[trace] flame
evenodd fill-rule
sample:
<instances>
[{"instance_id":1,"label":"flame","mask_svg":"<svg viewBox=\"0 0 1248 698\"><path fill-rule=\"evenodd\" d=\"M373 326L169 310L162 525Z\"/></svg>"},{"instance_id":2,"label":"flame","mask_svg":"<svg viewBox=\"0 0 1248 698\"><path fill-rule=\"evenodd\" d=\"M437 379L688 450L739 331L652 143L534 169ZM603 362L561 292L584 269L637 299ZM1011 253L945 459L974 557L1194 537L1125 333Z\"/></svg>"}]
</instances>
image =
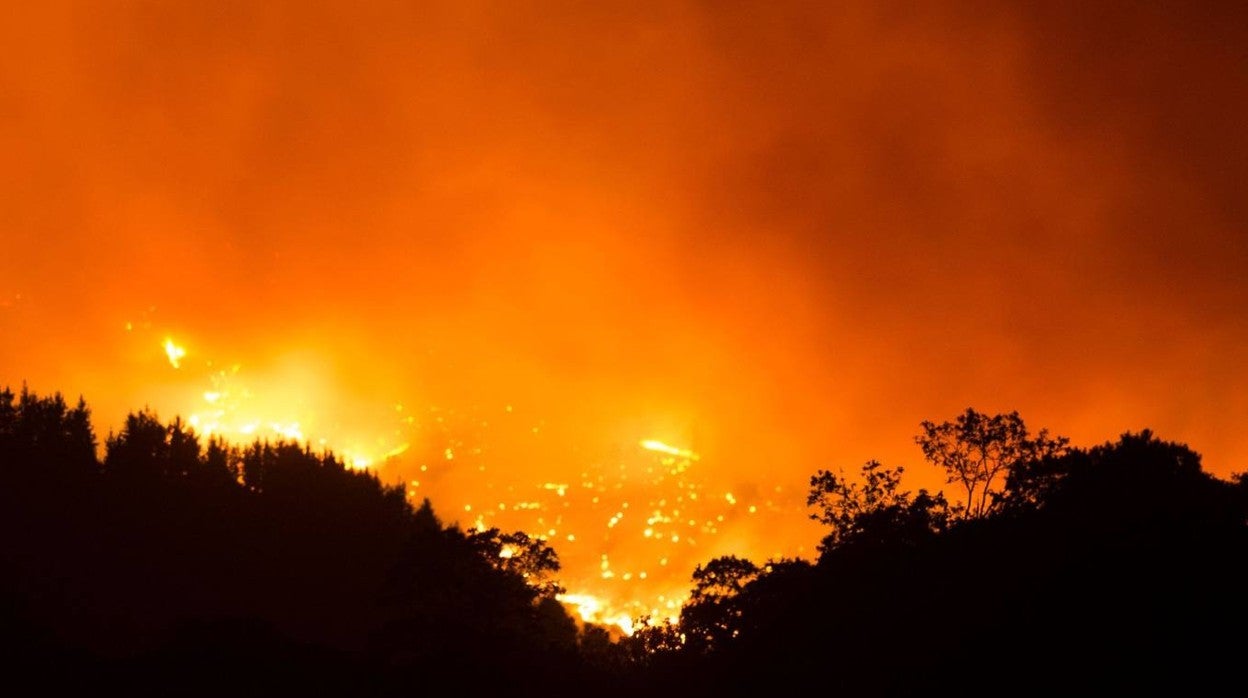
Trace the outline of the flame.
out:
<instances>
[{"instance_id":1,"label":"flame","mask_svg":"<svg viewBox=\"0 0 1248 698\"><path fill-rule=\"evenodd\" d=\"M733 552L739 539L724 539L733 524L751 516L782 512L774 499L724 491L710 487L709 473L694 466L701 456L690 449L672 446L656 439L642 439L636 452L623 452L618 463L599 464L585 469L578 478L508 485L485 475L470 488L473 497L504 488L508 493L495 504L469 508L478 527L520 528L554 545L563 563L563 584L569 591L560 597L583 621L612 626L629 635L640 617L676 622L687 595L693 566L713 556ZM774 550L774 556L799 556L803 549ZM459 465L444 464L438 467L452 470ZM781 487L771 493L779 498Z\"/></svg>"},{"instance_id":2,"label":"flame","mask_svg":"<svg viewBox=\"0 0 1248 698\"><path fill-rule=\"evenodd\" d=\"M165 353L170 364L175 369L181 368L181 361L186 355L186 349L174 343L173 338L166 338L163 345Z\"/></svg>"},{"instance_id":3,"label":"flame","mask_svg":"<svg viewBox=\"0 0 1248 698\"><path fill-rule=\"evenodd\" d=\"M565 593L557 596L558 600L572 607L584 622L615 627L626 635L632 635L635 631L634 620L628 613L610 609L608 605L601 599L590 594L578 593Z\"/></svg>"},{"instance_id":4,"label":"flame","mask_svg":"<svg viewBox=\"0 0 1248 698\"><path fill-rule=\"evenodd\" d=\"M295 370L271 372L246 368L240 363L217 364L207 359L189 366L186 349L167 336L162 344L166 358L187 377L185 413L196 432L243 444L258 438L278 438L334 450L350 468L374 469L402 482L413 499L429 496L442 511L459 511L464 528L520 530L555 547L563 566L560 582L568 591L560 597L583 621L608 626L632 635L638 618L675 621L688 594L689 577L697 563L737 549L741 540L725 538L735 521L781 511L775 500L711 485L700 453L650 437L633 441L638 447L586 465L580 473L542 479L540 468L494 466L509 464L541 464L541 456L497 453L488 447L495 434L511 446L549 439L546 421L527 414L520 403L499 404L488 415L423 405L411 396L381 406L378 419L355 431L337 425L343 410L319 365L301 365ZM802 554L792 548L774 551L776 556ZM506 546L498 554L506 559L517 550Z\"/></svg>"},{"instance_id":5,"label":"flame","mask_svg":"<svg viewBox=\"0 0 1248 698\"><path fill-rule=\"evenodd\" d=\"M189 356L186 348L167 335L161 345L171 366L188 372L189 379L206 381L187 391L193 396L180 402L177 412L186 415L188 424L204 437L217 436L234 443L245 444L257 438L278 439L335 450L349 467L360 469L375 467L408 451L411 446L407 440L384 436L376 433L354 434L331 428L315 406L333 400L321 387L322 380L299 370L290 376L280 375L276 378L252 375L239 363L232 363L226 368L211 370L215 363L209 359L195 364L211 369L197 379L185 360ZM264 390L258 389L257 384L266 385Z\"/></svg>"},{"instance_id":6,"label":"flame","mask_svg":"<svg viewBox=\"0 0 1248 698\"><path fill-rule=\"evenodd\" d=\"M652 439L647 439L640 442L641 447L648 450L663 453L693 461L699 460L701 456L688 449L683 449L671 446L661 441Z\"/></svg>"}]
</instances>

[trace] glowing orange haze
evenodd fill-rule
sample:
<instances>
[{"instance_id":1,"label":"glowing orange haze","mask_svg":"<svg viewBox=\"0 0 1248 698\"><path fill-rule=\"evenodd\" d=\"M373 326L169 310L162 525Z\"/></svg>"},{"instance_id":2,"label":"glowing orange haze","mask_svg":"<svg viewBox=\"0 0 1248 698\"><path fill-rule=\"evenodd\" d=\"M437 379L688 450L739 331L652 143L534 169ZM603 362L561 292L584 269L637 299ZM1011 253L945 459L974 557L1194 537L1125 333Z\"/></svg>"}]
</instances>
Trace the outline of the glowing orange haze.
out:
<instances>
[{"instance_id":1,"label":"glowing orange haze","mask_svg":"<svg viewBox=\"0 0 1248 698\"><path fill-rule=\"evenodd\" d=\"M1087 445L1142 426L1195 446L1215 474L1246 469L1248 401L1248 242L1245 21L1220 10L1050 3L1028 12L979 3L919 11L886 3L763 3L763 8L675 3L558 5L524 11L459 2L392 5L280 3L18 4L0 30L0 382L86 395L103 430L146 403L167 417L209 412L230 391L235 424L278 425L362 459L398 454L381 474L421 484L444 517L471 526L488 506L492 525L554 528L571 590L651 606L684 588L693 565L716 554L809 554L819 535L800 507L807 477L819 467L855 468L868 457L912 466L913 486L940 486L911 441L921 419L947 419L963 409L1010 410ZM705 494L694 522L717 530L661 552L628 515L609 528L608 495L648 508L675 491ZM676 476L685 456L640 447L648 439L700 455ZM543 523L515 502L541 502ZM172 367L165 339L186 351ZM581 484L601 474L611 493Z\"/></svg>"}]
</instances>

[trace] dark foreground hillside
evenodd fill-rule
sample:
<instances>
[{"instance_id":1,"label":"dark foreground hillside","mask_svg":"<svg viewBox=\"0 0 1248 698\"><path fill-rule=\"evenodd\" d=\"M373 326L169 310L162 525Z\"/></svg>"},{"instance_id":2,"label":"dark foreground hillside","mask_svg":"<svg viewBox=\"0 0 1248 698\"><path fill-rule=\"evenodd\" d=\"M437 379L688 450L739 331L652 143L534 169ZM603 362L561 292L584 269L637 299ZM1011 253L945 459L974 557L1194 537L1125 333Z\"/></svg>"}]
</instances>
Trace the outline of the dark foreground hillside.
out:
<instances>
[{"instance_id":1,"label":"dark foreground hillside","mask_svg":"<svg viewBox=\"0 0 1248 698\"><path fill-rule=\"evenodd\" d=\"M827 472L812 478L811 501L830 528L818 562L774 561L760 569L748 561L723 557L698 570L693 600L682 617L683 644L670 642L670 631L653 629L653 645L681 645L656 657L673 680L696 692L764 691L777 682L848 695L944 693L1002 695L1121 694L1167 689L1213 695L1243 684L1242 669L1248 644L1248 487L1242 477L1228 483L1202 472L1199 457L1184 446L1159 441L1146 431L1086 451L1066 449L1064 443L1035 460L1023 448L1001 490L989 493L992 504L974 515L924 491L914 495L899 488L899 473L868 463L861 488ZM972 452L982 458L984 441L963 432ZM992 450L1001 433L988 437L989 460L1010 449Z\"/></svg>"},{"instance_id":2,"label":"dark foreground hillside","mask_svg":"<svg viewBox=\"0 0 1248 698\"><path fill-rule=\"evenodd\" d=\"M373 476L345 468L338 459L287 443L258 443L242 450L214 442L203 444L177 422L166 426L147 413L131 415L120 434L108 440L104 461L99 463L85 405L69 408L61 399L0 393L0 606L6 665L49 686L118 684L153 692L318 692L358 694L453 680L470 692L498 689L527 694L584 681L576 657L577 627L554 597L557 560L550 548L521 534L469 533L440 524L429 505L413 509L400 489L383 486ZM505 559L498 554L505 544L516 553Z\"/></svg>"},{"instance_id":3,"label":"dark foreground hillside","mask_svg":"<svg viewBox=\"0 0 1248 698\"><path fill-rule=\"evenodd\" d=\"M828 526L818 561L717 558L699 568L679 627L649 626L633 638L613 644L601 628L579 627L556 600L558 560L545 544L518 533L472 533L441 524L428 502L413 508L402 493L325 455L286 442L230 447L144 413L132 414L99 459L86 405L0 391L0 642L9 681L32 681L46 692L121 690L136 694L323 695L497 694L733 695L796 692L846 695L1118 693L1166 686L1198 694L1242 683L1248 601L1248 491L1244 478L1224 482L1203 472L1196 453L1143 432L1089 450L1069 449L1064 440L1028 434L1016 416L968 413L942 425L926 424L919 440L930 462L946 470L959 500L903 489L901 471L870 462L856 478L821 470L811 479L811 514Z\"/></svg>"}]
</instances>

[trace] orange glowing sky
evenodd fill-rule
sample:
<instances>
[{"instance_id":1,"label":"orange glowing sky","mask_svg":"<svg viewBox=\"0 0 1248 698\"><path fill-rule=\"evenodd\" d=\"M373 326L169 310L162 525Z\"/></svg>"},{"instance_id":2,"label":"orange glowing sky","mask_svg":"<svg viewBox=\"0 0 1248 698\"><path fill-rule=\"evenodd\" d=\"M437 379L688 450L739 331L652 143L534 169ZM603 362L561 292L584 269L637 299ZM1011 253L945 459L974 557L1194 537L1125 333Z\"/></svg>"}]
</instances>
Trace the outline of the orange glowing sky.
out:
<instances>
[{"instance_id":1,"label":"orange glowing sky","mask_svg":"<svg viewBox=\"0 0 1248 698\"><path fill-rule=\"evenodd\" d=\"M428 429L400 433L398 410L515 417L525 424L492 436L492 466L517 483L563 482L594 462L636 461L639 441L652 438L700 453L696 473L713 489L765 493L780 485L798 502L809 475L822 466L854 469L869 457L911 466L915 485L940 485L912 441L921 420L951 418L965 408L1008 411L1088 445L1143 426L1194 446L1218 475L1248 469L1248 195L1248 21L1229 4L1041 3L944 3L916 10L907 3L328 3L8 2L0 46L0 382L85 395L104 433L129 409L149 404L165 416L195 409L214 372L234 366L265 411L303 413L303 428L340 449L384 450L411 441L404 478L438 442ZM759 558L818 540L799 507L762 525L743 518L698 559L733 549ZM464 485L434 503L452 519L461 499L487 496ZM160 345L170 336L188 351L175 371Z\"/></svg>"}]
</instances>

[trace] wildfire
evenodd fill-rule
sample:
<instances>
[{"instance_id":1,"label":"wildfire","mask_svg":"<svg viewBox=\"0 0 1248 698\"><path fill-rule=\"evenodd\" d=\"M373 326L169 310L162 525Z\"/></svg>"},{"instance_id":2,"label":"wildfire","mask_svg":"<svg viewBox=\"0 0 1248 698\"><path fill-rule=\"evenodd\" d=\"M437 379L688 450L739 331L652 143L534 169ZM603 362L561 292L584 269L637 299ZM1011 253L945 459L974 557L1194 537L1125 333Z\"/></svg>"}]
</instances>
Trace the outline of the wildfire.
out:
<instances>
[{"instance_id":1,"label":"wildfire","mask_svg":"<svg viewBox=\"0 0 1248 698\"><path fill-rule=\"evenodd\" d=\"M695 467L702 457L691 449L670 445L656 439L643 439L636 451L621 453L618 460L591 464L572 481L553 481L505 487L514 496L493 506L477 507L470 504L477 526L518 527L554 544L563 562L563 581L570 591L559 598L586 622L610 625L630 635L638 618L675 621L688 594L689 576L696 564L732 547L724 535L760 515L781 514L780 487L772 491L775 498L738 506L744 496L714 487L708 474ZM499 489L499 483L487 478L472 488L476 493ZM770 553L773 557L802 552L777 550Z\"/></svg>"},{"instance_id":2,"label":"wildfire","mask_svg":"<svg viewBox=\"0 0 1248 698\"><path fill-rule=\"evenodd\" d=\"M407 451L411 444L394 438L349 436L324 427L313 405L325 401L325 396L316 394L314 382L295 380L261 381L271 384L273 395L257 394L239 362L225 368L215 368L213 361L192 361L187 349L169 336L161 344L171 368L194 374L199 366L206 370L207 389L198 388L192 393L199 397L179 405L179 413L186 415L187 423L203 437L218 436L232 442L243 444L258 438L280 439L336 450L348 466L362 469L376 466Z\"/></svg>"},{"instance_id":3,"label":"wildfire","mask_svg":"<svg viewBox=\"0 0 1248 698\"><path fill-rule=\"evenodd\" d=\"M632 635L635 630L634 619L626 613L609 609L602 599L589 594L568 593L557 596L561 602L573 608L580 617L586 622L616 627L626 635Z\"/></svg>"},{"instance_id":4,"label":"wildfire","mask_svg":"<svg viewBox=\"0 0 1248 698\"><path fill-rule=\"evenodd\" d=\"M526 450L546 437L546 423L513 404L465 411L408 403L388 407L368 435L331 428L335 405L315 371L296 372L291 376L257 376L236 363L223 368L195 357L168 336L162 346L170 365L192 379L198 374L205 382L191 389L187 421L200 433L244 444L258 438L280 438L336 451L350 467L375 469L380 476L404 482L411 498L431 497L439 513L462 512L467 528L520 530L555 547L562 563L561 582L569 591L558 598L583 620L631 634L638 617L675 620L687 595L690 575L697 564L738 547L741 539L729 536L747 521L764 515L793 516L792 506L779 486L765 496L716 486L698 452L651 437L635 441L638 447L586 459L579 473L549 479L541 477L546 453ZM770 556L802 554L800 548L764 552ZM507 446L493 449L494 436ZM504 558L515 553L504 547Z\"/></svg>"}]
</instances>

